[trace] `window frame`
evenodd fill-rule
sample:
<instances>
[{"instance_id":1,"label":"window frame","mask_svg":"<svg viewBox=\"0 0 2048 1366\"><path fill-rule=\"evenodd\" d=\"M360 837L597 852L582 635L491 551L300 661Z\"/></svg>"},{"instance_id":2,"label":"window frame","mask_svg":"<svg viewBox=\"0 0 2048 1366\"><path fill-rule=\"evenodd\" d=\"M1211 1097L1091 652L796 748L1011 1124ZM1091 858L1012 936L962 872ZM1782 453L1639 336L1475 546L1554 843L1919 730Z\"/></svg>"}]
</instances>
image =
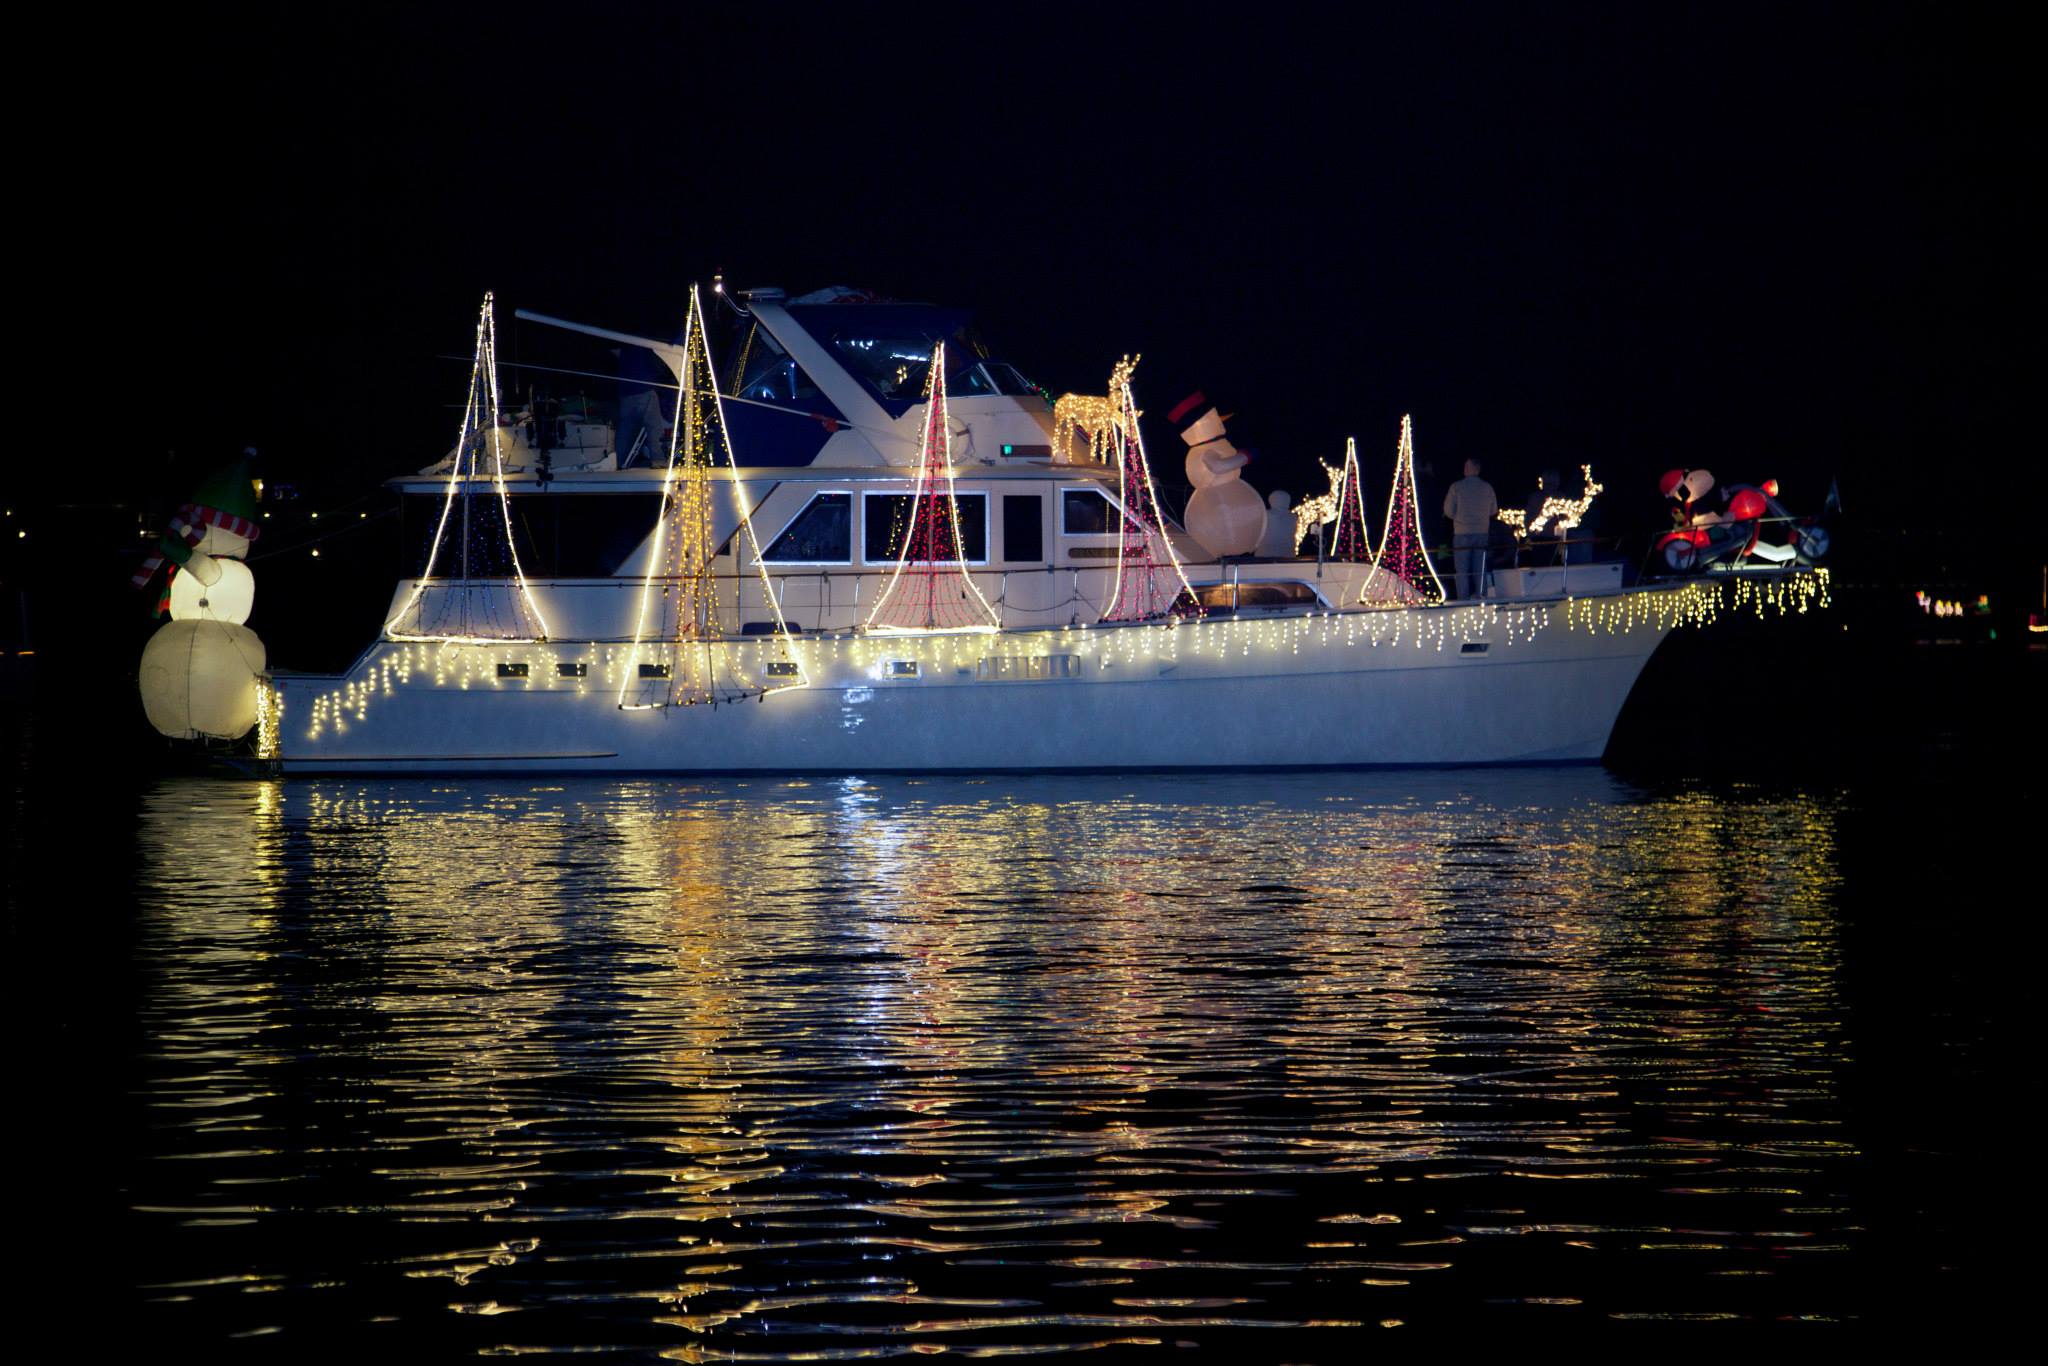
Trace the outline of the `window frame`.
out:
<instances>
[{"instance_id":1,"label":"window frame","mask_svg":"<svg viewBox=\"0 0 2048 1366\"><path fill-rule=\"evenodd\" d=\"M1006 565L1049 566L1054 562L1048 552L1045 534L1047 514L1045 497L1042 489L1021 493L1012 492L1006 489L992 489L991 492L1003 500L1003 553L999 562ZM1009 539L1008 503L1012 499L1030 499L1037 503L1037 536L1039 553L1036 557L1021 558L1011 554Z\"/></svg>"},{"instance_id":2,"label":"window frame","mask_svg":"<svg viewBox=\"0 0 2048 1366\"><path fill-rule=\"evenodd\" d=\"M1100 486L1094 484L1058 485L1059 503L1057 516L1059 536L1064 540L1071 539L1093 544L1119 539L1123 536L1122 525L1127 519L1126 511L1118 499ZM1110 514L1105 525L1117 528L1098 531L1071 531L1067 530L1066 497L1069 492L1092 493L1102 498Z\"/></svg>"},{"instance_id":3,"label":"window frame","mask_svg":"<svg viewBox=\"0 0 2048 1366\"><path fill-rule=\"evenodd\" d=\"M1175 599L1176 609L1184 599L1189 598L1206 613L1233 616L1244 612L1285 614L1335 610L1328 599L1314 584L1302 579L1260 579L1212 580L1190 583ZM1243 591L1282 586L1305 590L1309 596L1278 604L1246 604L1239 600ZM1202 595L1204 589L1228 589L1231 601L1227 604L1203 602Z\"/></svg>"},{"instance_id":4,"label":"window frame","mask_svg":"<svg viewBox=\"0 0 2048 1366\"><path fill-rule=\"evenodd\" d=\"M860 528L858 534L862 565L871 567L896 565L902 561L903 553L900 549L896 555L877 560L867 558L866 537L870 499L896 497L917 498L917 489L914 484L904 489L862 489ZM990 494L988 490L978 488L965 491L955 491L952 495L956 503L969 498L980 500L981 511L983 558L931 562L935 564L986 567L991 563L988 557L992 540L989 523Z\"/></svg>"},{"instance_id":5,"label":"window frame","mask_svg":"<svg viewBox=\"0 0 2048 1366\"><path fill-rule=\"evenodd\" d=\"M851 501L856 490L849 488L818 488L776 532L765 547L758 545L754 565L765 568L848 567L854 564L854 550L859 534L853 523ZM767 552L807 513L819 498L831 495L843 495L849 498L848 538L848 558L841 560L781 560L768 558Z\"/></svg>"}]
</instances>

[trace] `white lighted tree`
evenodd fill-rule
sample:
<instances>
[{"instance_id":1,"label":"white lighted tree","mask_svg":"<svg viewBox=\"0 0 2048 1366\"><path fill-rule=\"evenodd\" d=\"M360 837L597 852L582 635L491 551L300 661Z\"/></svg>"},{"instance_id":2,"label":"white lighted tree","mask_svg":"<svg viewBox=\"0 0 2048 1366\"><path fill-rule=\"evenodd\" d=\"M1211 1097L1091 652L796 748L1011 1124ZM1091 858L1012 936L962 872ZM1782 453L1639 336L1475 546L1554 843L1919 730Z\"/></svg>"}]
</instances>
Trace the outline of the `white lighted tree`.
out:
<instances>
[{"instance_id":1,"label":"white lighted tree","mask_svg":"<svg viewBox=\"0 0 2048 1366\"><path fill-rule=\"evenodd\" d=\"M443 503L425 564L400 610L385 624L390 639L452 642L547 639L548 627L521 568L505 482L495 349L494 301L487 292L479 315L472 370Z\"/></svg>"}]
</instances>

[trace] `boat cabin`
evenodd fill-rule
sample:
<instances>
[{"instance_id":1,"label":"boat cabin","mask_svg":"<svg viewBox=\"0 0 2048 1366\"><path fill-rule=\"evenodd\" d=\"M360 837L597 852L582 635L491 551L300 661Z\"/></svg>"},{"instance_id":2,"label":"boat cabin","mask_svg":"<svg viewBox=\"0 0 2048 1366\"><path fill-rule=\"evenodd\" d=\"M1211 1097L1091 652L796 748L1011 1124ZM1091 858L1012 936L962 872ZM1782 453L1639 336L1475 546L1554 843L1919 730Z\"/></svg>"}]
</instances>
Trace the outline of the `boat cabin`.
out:
<instances>
[{"instance_id":1,"label":"boat cabin","mask_svg":"<svg viewBox=\"0 0 2048 1366\"><path fill-rule=\"evenodd\" d=\"M723 416L737 468L715 464L710 479L720 623L732 635L773 629L762 570L792 631L830 632L856 629L898 567L914 503L926 377L935 343L945 341L954 492L963 565L1008 628L1094 622L1125 548L1117 469L1098 463L1084 432L1057 444L1052 403L1018 368L988 351L961 310L888 301L836 288L787 300L779 290L753 290L737 299L738 341L720 368ZM567 468L508 457L505 487L520 571L546 604L551 631L560 638L631 640L639 590L648 572L667 474L672 404L650 408L625 453ZM1336 584L1318 585L1314 566L1290 560L1216 565L1183 529L1169 523L1167 534L1194 587L1182 597L1211 613L1299 612L1341 600ZM423 567L447 502L449 460L393 483L402 495L411 574ZM522 313L527 318L650 349L682 375L680 346ZM760 545L739 534L744 504ZM405 602L415 583L407 579L393 602Z\"/></svg>"}]
</instances>

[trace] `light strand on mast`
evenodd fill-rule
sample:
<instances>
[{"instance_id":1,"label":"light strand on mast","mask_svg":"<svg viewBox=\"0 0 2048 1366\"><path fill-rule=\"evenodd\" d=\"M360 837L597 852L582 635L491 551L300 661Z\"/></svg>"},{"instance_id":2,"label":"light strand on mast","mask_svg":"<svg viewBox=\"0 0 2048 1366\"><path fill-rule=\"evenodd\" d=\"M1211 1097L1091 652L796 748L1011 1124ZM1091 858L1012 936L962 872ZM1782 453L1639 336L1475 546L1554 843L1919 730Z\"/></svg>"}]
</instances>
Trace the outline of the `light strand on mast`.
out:
<instances>
[{"instance_id":1,"label":"light strand on mast","mask_svg":"<svg viewBox=\"0 0 2048 1366\"><path fill-rule=\"evenodd\" d=\"M1000 631L1001 614L985 600L967 567L951 456L951 435L944 374L945 342L936 342L927 374L925 419L922 425L916 481L911 498L911 514L895 568L868 617L863 629L878 632L903 631ZM936 499L935 459L944 476L947 523L954 563L972 601L978 605L985 622L958 626L944 626L937 620ZM883 621L914 552L921 550L925 582L925 620L921 625L903 626Z\"/></svg>"},{"instance_id":2,"label":"light strand on mast","mask_svg":"<svg viewBox=\"0 0 2048 1366\"><path fill-rule=\"evenodd\" d=\"M480 310L471 376L443 502L426 562L403 606L383 626L387 639L455 643L489 643L501 640L547 639L549 630L519 563L503 466L495 347L494 294L486 293ZM469 489L477 480L477 452L471 447L484 417L484 393L487 386L493 460L492 486L499 499L508 552L516 585L515 607L525 612L536 629L532 635L488 635L473 629L467 610L476 588L469 575L468 502L464 502L463 571L460 580L461 621L456 632L434 632L425 630L423 602L429 582L433 579L457 495L469 497ZM414 630L401 626L408 613L417 613Z\"/></svg>"},{"instance_id":3,"label":"light strand on mast","mask_svg":"<svg viewBox=\"0 0 2048 1366\"><path fill-rule=\"evenodd\" d=\"M1129 619L1138 621L1172 608L1172 598L1163 610L1151 600L1158 595L1157 564L1151 553L1151 542L1156 536L1182 592L1187 594L1196 615L1203 614L1171 539L1151 475L1149 457L1143 443L1131 377L1141 357L1125 355L1112 370L1109 398L1116 408L1115 428L1119 433L1119 514L1122 524L1118 535L1116 568L1109 602L1099 613L1100 620L1112 620L1123 603L1126 575L1126 551L1131 523L1138 525L1145 562L1146 599ZM1143 482L1131 476L1134 466Z\"/></svg>"}]
</instances>

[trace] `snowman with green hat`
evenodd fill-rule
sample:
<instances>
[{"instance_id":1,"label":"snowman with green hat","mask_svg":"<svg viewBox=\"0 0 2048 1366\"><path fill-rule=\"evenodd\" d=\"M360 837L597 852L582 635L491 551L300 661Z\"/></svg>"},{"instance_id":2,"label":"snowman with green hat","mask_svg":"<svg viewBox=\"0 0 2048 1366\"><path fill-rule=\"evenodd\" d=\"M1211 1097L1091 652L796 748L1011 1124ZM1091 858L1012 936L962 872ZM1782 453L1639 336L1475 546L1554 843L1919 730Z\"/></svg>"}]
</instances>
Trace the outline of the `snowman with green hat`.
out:
<instances>
[{"instance_id":1,"label":"snowman with green hat","mask_svg":"<svg viewBox=\"0 0 2048 1366\"><path fill-rule=\"evenodd\" d=\"M260 677L268 662L261 640L244 625L253 606L254 578L243 560L260 531L252 466L257 453L251 447L235 462L209 476L171 518L168 529L131 580L139 590L147 590L159 569L168 564L166 588L156 610L171 616L145 647L138 678L143 702L152 725L171 738L238 739L256 725Z\"/></svg>"}]
</instances>

